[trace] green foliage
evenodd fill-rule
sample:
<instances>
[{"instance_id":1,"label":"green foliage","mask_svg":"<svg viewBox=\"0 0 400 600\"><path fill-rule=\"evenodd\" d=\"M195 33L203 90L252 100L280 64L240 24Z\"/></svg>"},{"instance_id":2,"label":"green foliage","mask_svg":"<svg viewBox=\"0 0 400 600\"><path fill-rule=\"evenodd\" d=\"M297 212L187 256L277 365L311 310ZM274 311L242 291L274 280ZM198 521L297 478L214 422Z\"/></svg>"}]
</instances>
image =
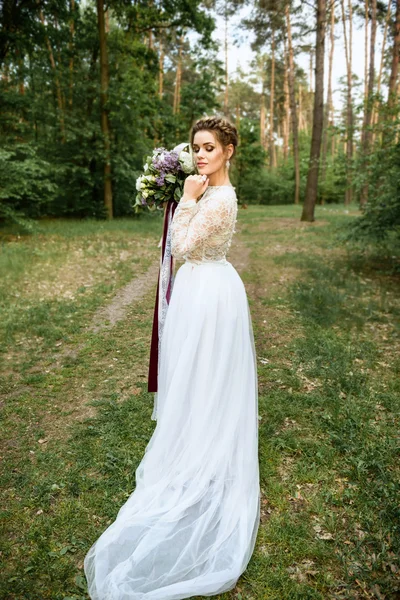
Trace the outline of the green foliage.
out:
<instances>
[{"instance_id":1,"label":"green foliage","mask_svg":"<svg viewBox=\"0 0 400 600\"><path fill-rule=\"evenodd\" d=\"M4 76L0 81L0 101L3 108L0 118L0 133L6 141L0 159L0 171L2 175L1 218L21 222L22 215L37 218L43 216L105 217L103 194L105 157L100 115L100 58L96 3L76 3L74 12L70 12L70 4L55 0L51 3L28 3L18 6L14 15L1 15L5 29L0 44L0 51L4 50ZM172 147L186 140L192 121L218 105L216 97L221 81L222 68L216 57L216 45L210 40L215 21L205 11L182 0L166 0L156 5L128 4L113 0L108 5L110 29L107 38L109 69L109 83L107 108L111 129L111 166L114 216L132 215L132 202L136 194L135 182L143 167L143 159L156 146ZM173 102L179 37L184 33L183 28L189 28L201 35L194 49L185 41L183 56L180 112L174 115ZM159 63L158 48L161 30L164 53L164 94L159 96ZM150 48L147 30L150 24L156 27L153 32L154 49ZM172 26L157 30L157 24L170 21ZM74 26L73 39L70 30L72 22Z\"/></svg>"},{"instance_id":2,"label":"green foliage","mask_svg":"<svg viewBox=\"0 0 400 600\"><path fill-rule=\"evenodd\" d=\"M239 200L245 202L256 203L254 195L258 189L261 175L262 176L266 158L266 154L259 142L260 138L259 127L255 125L253 120L248 119L242 119L240 123L240 131L239 129L240 141L236 155L232 162L234 167L232 171L232 177Z\"/></svg>"},{"instance_id":3,"label":"green foliage","mask_svg":"<svg viewBox=\"0 0 400 600\"><path fill-rule=\"evenodd\" d=\"M241 183L241 196L248 204L263 204L267 205L280 204L292 204L294 196L294 179L293 162L291 159L288 163L280 165L277 169L271 171L265 166L257 172L253 169L247 171Z\"/></svg>"},{"instance_id":4,"label":"green foliage","mask_svg":"<svg viewBox=\"0 0 400 600\"><path fill-rule=\"evenodd\" d=\"M269 166L269 153L260 145L260 131L258 119L243 118L240 123L240 142L232 176L241 202L251 204L277 205L293 203L295 190L294 167L293 156L289 156L286 161L280 160L277 167L272 170ZM302 142L302 152L300 164L301 192L301 198L304 193L308 164L308 151L310 140L307 135Z\"/></svg>"},{"instance_id":5,"label":"green foliage","mask_svg":"<svg viewBox=\"0 0 400 600\"><path fill-rule=\"evenodd\" d=\"M345 191L346 183L345 172L346 156L341 152L334 157L328 155L324 171L321 165L318 189L318 199L328 204L333 203L337 204L342 203L345 196Z\"/></svg>"},{"instance_id":6,"label":"green foliage","mask_svg":"<svg viewBox=\"0 0 400 600\"><path fill-rule=\"evenodd\" d=\"M56 197L58 189L54 179L54 167L48 162L38 156L37 150L33 144L17 144L11 148L0 148L0 179L2 183L0 190L0 219L12 221L28 230L32 230L32 222L29 217L36 218L44 214Z\"/></svg>"},{"instance_id":7,"label":"green foliage","mask_svg":"<svg viewBox=\"0 0 400 600\"><path fill-rule=\"evenodd\" d=\"M370 158L368 179L369 183L368 196L368 201L362 208L363 215L350 225L342 237L349 241L353 241L380 246L385 246L392 243L398 246L400 239L400 142L395 145L376 149ZM357 182L360 187L365 184L366 179L365 172L358 178Z\"/></svg>"}]
</instances>

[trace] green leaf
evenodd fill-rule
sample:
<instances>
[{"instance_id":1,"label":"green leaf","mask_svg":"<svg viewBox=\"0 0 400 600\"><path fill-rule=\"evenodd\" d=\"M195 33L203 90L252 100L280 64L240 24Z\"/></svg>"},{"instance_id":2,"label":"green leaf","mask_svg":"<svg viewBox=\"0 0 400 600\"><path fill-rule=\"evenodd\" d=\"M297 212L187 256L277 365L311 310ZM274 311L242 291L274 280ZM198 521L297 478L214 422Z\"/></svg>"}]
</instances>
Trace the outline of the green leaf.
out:
<instances>
[{"instance_id":1,"label":"green leaf","mask_svg":"<svg viewBox=\"0 0 400 600\"><path fill-rule=\"evenodd\" d=\"M76 586L81 589L84 590L86 590L86 583L85 578L81 575L77 575L74 580Z\"/></svg>"}]
</instances>

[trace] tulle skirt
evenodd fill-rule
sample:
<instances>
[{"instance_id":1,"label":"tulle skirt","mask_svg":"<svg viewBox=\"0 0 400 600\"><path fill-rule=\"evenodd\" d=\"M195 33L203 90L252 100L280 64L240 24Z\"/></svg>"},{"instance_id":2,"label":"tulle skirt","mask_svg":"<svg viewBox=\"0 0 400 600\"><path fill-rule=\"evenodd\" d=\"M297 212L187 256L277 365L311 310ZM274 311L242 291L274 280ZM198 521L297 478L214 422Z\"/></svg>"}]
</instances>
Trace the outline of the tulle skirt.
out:
<instances>
[{"instance_id":1,"label":"tulle skirt","mask_svg":"<svg viewBox=\"0 0 400 600\"><path fill-rule=\"evenodd\" d=\"M232 589L247 566L254 549L260 519L260 497L258 451L258 395L256 358L251 316L246 292L241 278L230 262L224 260L199 263L185 262L177 271L162 335L158 385L153 414L157 424L136 472L136 489L120 509L116 519L89 550L84 562L90 597L94 600L178 600L195 596L212 596Z\"/></svg>"}]
</instances>

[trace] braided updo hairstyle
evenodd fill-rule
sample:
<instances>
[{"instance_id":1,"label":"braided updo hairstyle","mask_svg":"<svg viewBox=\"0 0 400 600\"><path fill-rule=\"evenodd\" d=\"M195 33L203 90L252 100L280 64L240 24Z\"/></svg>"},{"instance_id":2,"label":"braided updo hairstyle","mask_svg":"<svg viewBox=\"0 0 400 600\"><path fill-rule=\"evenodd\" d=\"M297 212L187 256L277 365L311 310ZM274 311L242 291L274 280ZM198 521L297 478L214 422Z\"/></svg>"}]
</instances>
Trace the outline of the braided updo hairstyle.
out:
<instances>
[{"instance_id":1,"label":"braided updo hairstyle","mask_svg":"<svg viewBox=\"0 0 400 600\"><path fill-rule=\"evenodd\" d=\"M233 158L236 152L236 148L239 142L237 129L231 122L224 118L216 116L209 117L207 116L196 121L191 130L190 137L190 143L193 144L195 134L199 131L206 130L212 131L219 142L222 146L224 148L230 144L233 144L234 148L231 158Z\"/></svg>"}]
</instances>

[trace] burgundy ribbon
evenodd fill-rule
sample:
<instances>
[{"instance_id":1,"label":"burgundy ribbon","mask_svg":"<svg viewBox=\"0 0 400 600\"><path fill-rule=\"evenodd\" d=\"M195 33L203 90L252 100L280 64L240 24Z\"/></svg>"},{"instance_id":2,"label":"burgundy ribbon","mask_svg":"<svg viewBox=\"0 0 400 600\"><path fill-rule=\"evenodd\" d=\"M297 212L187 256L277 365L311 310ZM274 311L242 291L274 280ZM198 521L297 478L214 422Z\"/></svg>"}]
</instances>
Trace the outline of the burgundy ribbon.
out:
<instances>
[{"instance_id":1,"label":"burgundy ribbon","mask_svg":"<svg viewBox=\"0 0 400 600\"><path fill-rule=\"evenodd\" d=\"M158 392L158 364L159 358L158 354L159 340L159 298L160 278L161 268L164 259L166 243L171 211L171 222L177 206L177 204L174 200L168 200L164 214L164 218L162 244L160 262L154 311L150 353L150 358L148 376L148 392ZM169 304L171 296L171 286L174 260L171 255L170 271L169 274L169 281L166 294L167 303Z\"/></svg>"}]
</instances>

